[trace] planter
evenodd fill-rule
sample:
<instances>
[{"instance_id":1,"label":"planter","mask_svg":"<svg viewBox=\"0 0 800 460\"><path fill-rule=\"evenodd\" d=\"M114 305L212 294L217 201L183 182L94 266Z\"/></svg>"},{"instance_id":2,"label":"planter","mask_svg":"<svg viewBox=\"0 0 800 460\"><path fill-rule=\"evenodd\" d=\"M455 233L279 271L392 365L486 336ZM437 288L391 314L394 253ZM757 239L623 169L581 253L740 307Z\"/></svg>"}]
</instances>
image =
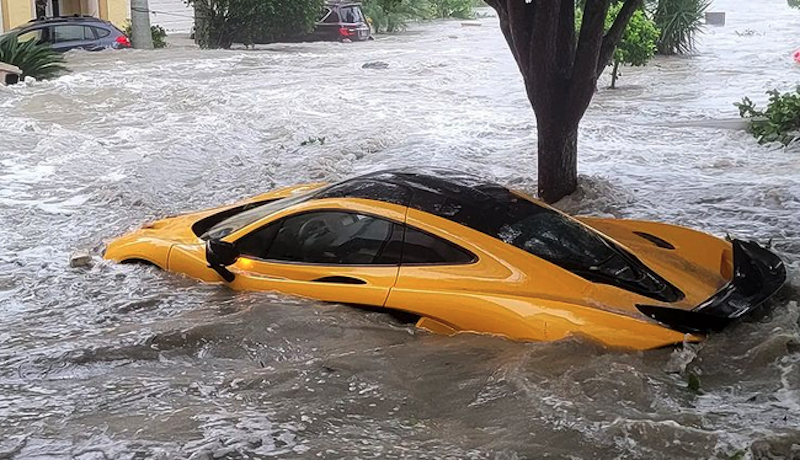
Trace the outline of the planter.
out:
<instances>
[{"instance_id":1,"label":"planter","mask_svg":"<svg viewBox=\"0 0 800 460\"><path fill-rule=\"evenodd\" d=\"M0 84L9 85L18 83L22 77L22 71L16 66L0 62Z\"/></svg>"}]
</instances>

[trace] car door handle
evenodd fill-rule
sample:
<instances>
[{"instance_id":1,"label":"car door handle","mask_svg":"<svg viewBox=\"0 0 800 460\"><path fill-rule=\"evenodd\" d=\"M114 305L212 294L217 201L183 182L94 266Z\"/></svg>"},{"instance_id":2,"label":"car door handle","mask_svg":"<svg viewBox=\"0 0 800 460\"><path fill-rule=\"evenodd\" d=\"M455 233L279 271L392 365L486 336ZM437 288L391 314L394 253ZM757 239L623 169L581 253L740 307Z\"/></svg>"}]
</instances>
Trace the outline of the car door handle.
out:
<instances>
[{"instance_id":1,"label":"car door handle","mask_svg":"<svg viewBox=\"0 0 800 460\"><path fill-rule=\"evenodd\" d=\"M337 284L342 284L363 285L368 283L361 279L344 276L328 276L312 280L312 282L326 283Z\"/></svg>"}]
</instances>

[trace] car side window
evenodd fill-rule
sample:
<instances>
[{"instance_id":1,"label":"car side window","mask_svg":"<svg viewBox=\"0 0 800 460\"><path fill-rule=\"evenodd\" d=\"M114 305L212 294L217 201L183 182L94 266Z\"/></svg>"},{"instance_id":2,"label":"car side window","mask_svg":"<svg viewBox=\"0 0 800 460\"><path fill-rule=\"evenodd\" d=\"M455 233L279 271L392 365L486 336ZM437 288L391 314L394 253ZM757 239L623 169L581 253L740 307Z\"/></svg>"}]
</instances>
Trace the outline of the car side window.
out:
<instances>
[{"instance_id":1,"label":"car side window","mask_svg":"<svg viewBox=\"0 0 800 460\"><path fill-rule=\"evenodd\" d=\"M58 25L54 27L54 43L63 43L75 41L94 40L95 37L91 27L87 27L80 25Z\"/></svg>"},{"instance_id":2,"label":"car side window","mask_svg":"<svg viewBox=\"0 0 800 460\"><path fill-rule=\"evenodd\" d=\"M20 43L31 41L40 42L44 41L43 38L44 38L43 29L39 28L25 32L17 36L17 41Z\"/></svg>"},{"instance_id":3,"label":"car side window","mask_svg":"<svg viewBox=\"0 0 800 460\"><path fill-rule=\"evenodd\" d=\"M111 33L110 30L102 28L96 27L92 27L92 29L95 35L98 39L107 37Z\"/></svg>"},{"instance_id":4,"label":"car side window","mask_svg":"<svg viewBox=\"0 0 800 460\"><path fill-rule=\"evenodd\" d=\"M281 226L281 222L276 222L261 228L249 234L238 240L236 244L239 251L242 255L263 259L267 259L267 251L270 247Z\"/></svg>"},{"instance_id":5,"label":"car side window","mask_svg":"<svg viewBox=\"0 0 800 460\"><path fill-rule=\"evenodd\" d=\"M329 9L326 8L326 14L322 22L327 23L339 23L340 19L338 14L335 10Z\"/></svg>"},{"instance_id":6,"label":"car side window","mask_svg":"<svg viewBox=\"0 0 800 460\"><path fill-rule=\"evenodd\" d=\"M405 232L403 249L401 265L439 264L467 264L475 261L476 257L472 254L445 240L422 231L407 227Z\"/></svg>"},{"instance_id":7,"label":"car side window","mask_svg":"<svg viewBox=\"0 0 800 460\"><path fill-rule=\"evenodd\" d=\"M332 211L306 213L288 217L279 222L266 227L243 239L240 251L264 259L290 262L341 265L385 264L398 263L381 256L394 232L395 223L375 217L355 213ZM265 250L258 249L259 244L266 246Z\"/></svg>"}]
</instances>

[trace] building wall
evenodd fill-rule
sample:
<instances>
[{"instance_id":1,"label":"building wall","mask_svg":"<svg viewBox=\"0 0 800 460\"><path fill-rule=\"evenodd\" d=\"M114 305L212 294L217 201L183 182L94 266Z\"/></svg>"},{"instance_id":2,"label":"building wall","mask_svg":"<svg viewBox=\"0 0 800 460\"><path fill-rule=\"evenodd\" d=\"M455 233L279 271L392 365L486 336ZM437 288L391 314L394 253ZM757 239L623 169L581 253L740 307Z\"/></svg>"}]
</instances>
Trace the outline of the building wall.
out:
<instances>
[{"instance_id":1,"label":"building wall","mask_svg":"<svg viewBox=\"0 0 800 460\"><path fill-rule=\"evenodd\" d=\"M60 15L67 15L79 14L88 15L93 15L110 21L119 27L122 28L130 16L129 0L60 0ZM0 0L0 29L5 31L27 22L35 17L34 0Z\"/></svg>"},{"instance_id":2,"label":"building wall","mask_svg":"<svg viewBox=\"0 0 800 460\"><path fill-rule=\"evenodd\" d=\"M128 0L100 0L100 9L104 14L103 18L108 20L113 23L119 28L123 28L125 24L130 18L130 6Z\"/></svg>"},{"instance_id":3,"label":"building wall","mask_svg":"<svg viewBox=\"0 0 800 460\"><path fill-rule=\"evenodd\" d=\"M78 14L82 14L81 5L81 0L61 0L61 6L60 13L62 16L66 16Z\"/></svg>"},{"instance_id":4,"label":"building wall","mask_svg":"<svg viewBox=\"0 0 800 460\"><path fill-rule=\"evenodd\" d=\"M34 16L33 3L28 0L0 0L2 3L2 16L3 30L8 30L31 20Z\"/></svg>"}]
</instances>

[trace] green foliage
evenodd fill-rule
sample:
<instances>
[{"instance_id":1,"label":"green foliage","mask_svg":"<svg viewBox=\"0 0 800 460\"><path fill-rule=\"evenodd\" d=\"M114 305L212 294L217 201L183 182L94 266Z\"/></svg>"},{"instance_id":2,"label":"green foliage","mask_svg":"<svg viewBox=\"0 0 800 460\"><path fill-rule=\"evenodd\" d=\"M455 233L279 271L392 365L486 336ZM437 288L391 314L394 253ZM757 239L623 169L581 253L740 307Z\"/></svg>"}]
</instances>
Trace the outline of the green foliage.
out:
<instances>
[{"instance_id":1,"label":"green foliage","mask_svg":"<svg viewBox=\"0 0 800 460\"><path fill-rule=\"evenodd\" d=\"M659 54L671 55L678 54L686 54L694 50L694 38L704 25L704 15L713 0L658 0L653 17L661 35L657 43L657 50Z\"/></svg>"},{"instance_id":2,"label":"green foliage","mask_svg":"<svg viewBox=\"0 0 800 460\"><path fill-rule=\"evenodd\" d=\"M474 17L473 8L474 0L430 0L432 15L436 18L447 18L470 19Z\"/></svg>"},{"instance_id":3,"label":"green foliage","mask_svg":"<svg viewBox=\"0 0 800 460\"><path fill-rule=\"evenodd\" d=\"M632 16L626 28L621 41L617 47L614 54L614 60L621 63L634 66L642 66L646 65L656 52L656 43L660 32L655 23L652 19L648 18L643 10L638 10ZM607 20L606 31L610 28L613 23L612 17L615 18L621 8L621 3L611 7L609 14L609 20Z\"/></svg>"},{"instance_id":4,"label":"green foliage","mask_svg":"<svg viewBox=\"0 0 800 460\"><path fill-rule=\"evenodd\" d=\"M228 48L236 42L248 45L259 43L270 43L283 40L290 40L295 37L312 31L323 5L323 0L184 0L190 5L194 6L202 19L197 21L196 32L199 45L204 48Z\"/></svg>"},{"instance_id":5,"label":"green foliage","mask_svg":"<svg viewBox=\"0 0 800 460\"><path fill-rule=\"evenodd\" d=\"M694 372L689 372L687 375L687 385L688 389L695 393L701 393L701 383L700 378L698 374Z\"/></svg>"},{"instance_id":6,"label":"green foliage","mask_svg":"<svg viewBox=\"0 0 800 460\"><path fill-rule=\"evenodd\" d=\"M785 146L800 137L800 86L795 91L783 94L776 90L768 91L769 101L766 110L758 110L755 105L749 98L745 97L742 102L733 104L738 108L741 117L751 120L749 131L757 138L760 143L779 142Z\"/></svg>"},{"instance_id":7,"label":"green foliage","mask_svg":"<svg viewBox=\"0 0 800 460\"><path fill-rule=\"evenodd\" d=\"M619 65L645 66L654 55L656 51L656 42L659 36L659 31L653 20L649 18L643 10L638 10L632 16L625 30L622 38L615 50L613 58L612 88L616 87L616 81L618 77ZM605 31L609 31L622 7L623 3L615 3L609 9L605 22ZM576 11L576 29L580 30L582 19L582 11L579 7Z\"/></svg>"},{"instance_id":8,"label":"green foliage","mask_svg":"<svg viewBox=\"0 0 800 460\"><path fill-rule=\"evenodd\" d=\"M409 21L428 19L431 13L429 0L365 0L363 3L363 8L365 15L371 20L371 24L377 33L385 31L390 33L405 30Z\"/></svg>"},{"instance_id":9,"label":"green foliage","mask_svg":"<svg viewBox=\"0 0 800 460\"><path fill-rule=\"evenodd\" d=\"M793 8L800 8L800 0L787 0L788 6L789 6Z\"/></svg>"},{"instance_id":10,"label":"green foliage","mask_svg":"<svg viewBox=\"0 0 800 460\"><path fill-rule=\"evenodd\" d=\"M369 19L376 32L395 32L404 30L409 22L438 18L451 18L468 19L474 17L473 6L486 6L483 0L363 0L363 7L364 13Z\"/></svg>"},{"instance_id":11,"label":"green foliage","mask_svg":"<svg viewBox=\"0 0 800 460\"><path fill-rule=\"evenodd\" d=\"M19 42L15 35L7 35L0 39L0 61L9 64L19 67L23 73L22 78L30 77L40 80L54 78L68 71L66 67L63 55L52 50L50 46L38 43L34 40Z\"/></svg>"},{"instance_id":12,"label":"green foliage","mask_svg":"<svg viewBox=\"0 0 800 460\"><path fill-rule=\"evenodd\" d=\"M167 44L166 40L167 36L166 32L161 26L157 25L151 25L151 32L154 48L158 49L161 48L165 48ZM127 21L124 25L123 31L128 37L132 37L132 30L130 21Z\"/></svg>"}]
</instances>

